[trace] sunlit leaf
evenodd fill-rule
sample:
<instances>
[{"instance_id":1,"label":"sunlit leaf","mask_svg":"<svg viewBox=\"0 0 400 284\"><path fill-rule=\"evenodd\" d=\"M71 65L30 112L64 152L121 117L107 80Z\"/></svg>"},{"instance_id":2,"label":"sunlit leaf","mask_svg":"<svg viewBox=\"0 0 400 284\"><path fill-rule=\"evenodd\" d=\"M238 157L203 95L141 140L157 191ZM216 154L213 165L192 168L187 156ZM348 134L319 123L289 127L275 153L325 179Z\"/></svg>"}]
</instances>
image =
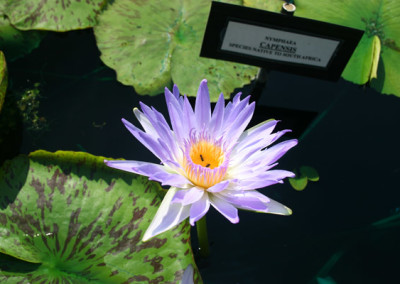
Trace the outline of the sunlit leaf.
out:
<instances>
[{"instance_id":1,"label":"sunlit leaf","mask_svg":"<svg viewBox=\"0 0 400 284\"><path fill-rule=\"evenodd\" d=\"M294 172L297 175L293 178L289 178L289 182L294 189L298 191L301 191L305 189L308 183L308 181L312 181L314 182L319 181L319 175L316 169L312 167L308 166L301 166L298 172L296 169Z\"/></svg>"},{"instance_id":2,"label":"sunlit leaf","mask_svg":"<svg viewBox=\"0 0 400 284\"><path fill-rule=\"evenodd\" d=\"M5 97L8 82L7 75L7 69L5 57L2 51L0 49L0 112L1 112Z\"/></svg>"},{"instance_id":3,"label":"sunlit leaf","mask_svg":"<svg viewBox=\"0 0 400 284\"><path fill-rule=\"evenodd\" d=\"M354 53L342 74L343 78L358 84L364 84L369 82L373 77L373 71L378 65L377 75L377 79L373 79L371 86L384 93L400 96L400 82L399 78L400 72L398 66L400 66L400 17L398 17L400 10L400 1L392 0L379 0L363 1L361 6L360 1L354 0L343 1L339 0L332 0L328 3L324 1L314 0L296 0L295 3L297 8L295 14L297 16L319 20L360 29L366 31ZM381 46L380 57L373 53L378 51L375 36L378 36ZM379 62L377 66L377 58L379 58Z\"/></svg>"},{"instance_id":4,"label":"sunlit leaf","mask_svg":"<svg viewBox=\"0 0 400 284\"><path fill-rule=\"evenodd\" d=\"M243 0L243 5L248 7L266 10L273 12L280 12L282 8L284 1L280 0Z\"/></svg>"},{"instance_id":5,"label":"sunlit leaf","mask_svg":"<svg viewBox=\"0 0 400 284\"><path fill-rule=\"evenodd\" d=\"M5 5L5 14L9 17L10 21L17 29L24 30L38 29L40 30L65 31L92 27L97 23L96 16L102 11L108 0L71 0L65 1L23 0L2 0L7 1Z\"/></svg>"},{"instance_id":6,"label":"sunlit leaf","mask_svg":"<svg viewBox=\"0 0 400 284\"><path fill-rule=\"evenodd\" d=\"M371 63L371 70L369 78L369 82L370 81L375 78L377 78L377 72L380 55L381 49L381 45L379 37L376 35L373 36L373 40L372 49L373 49Z\"/></svg>"},{"instance_id":7,"label":"sunlit leaf","mask_svg":"<svg viewBox=\"0 0 400 284\"><path fill-rule=\"evenodd\" d=\"M80 152L60 152L53 153L38 151L26 156L19 156L10 161L6 161L0 171L0 253L0 281L6 283L15 283L20 280L24 283L178 283L189 264L195 267L189 241L190 225L186 222L144 243L141 239L157 209L164 192L157 183L149 181L143 177L119 171L106 167L103 163L103 158ZM195 283L201 283L197 268L195 268ZM11 255L8 260L16 265L7 265L7 257L3 254Z\"/></svg>"},{"instance_id":8,"label":"sunlit leaf","mask_svg":"<svg viewBox=\"0 0 400 284\"><path fill-rule=\"evenodd\" d=\"M296 175L296 177L294 178L289 178L289 182L294 189L298 191L301 191L305 189L307 185L308 181L308 178L305 176L300 175Z\"/></svg>"},{"instance_id":9,"label":"sunlit leaf","mask_svg":"<svg viewBox=\"0 0 400 284\"><path fill-rule=\"evenodd\" d=\"M197 94L198 80L207 79L212 101L216 101L222 91L227 98L234 89L249 83L257 74L259 68L199 57L201 45L211 4L211 0L192 1L188 0L158 1L145 0L141 1L116 0L99 17L99 24L94 27L97 43L101 53L101 58L105 64L116 70L118 79L122 84L134 86L136 93L154 95L163 92L165 86L170 87L174 81L179 87L181 92L193 96ZM240 0L229 0L234 4L242 4Z\"/></svg>"}]
</instances>

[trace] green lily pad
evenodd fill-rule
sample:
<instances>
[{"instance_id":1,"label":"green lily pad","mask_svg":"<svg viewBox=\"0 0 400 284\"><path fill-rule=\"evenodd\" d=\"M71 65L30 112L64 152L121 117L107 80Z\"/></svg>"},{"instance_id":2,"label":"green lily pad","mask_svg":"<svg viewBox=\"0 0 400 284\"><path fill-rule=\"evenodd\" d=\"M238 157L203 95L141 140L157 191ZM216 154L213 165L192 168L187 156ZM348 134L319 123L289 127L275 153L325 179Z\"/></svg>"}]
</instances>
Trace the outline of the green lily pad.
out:
<instances>
[{"instance_id":1,"label":"green lily pad","mask_svg":"<svg viewBox=\"0 0 400 284\"><path fill-rule=\"evenodd\" d=\"M289 178L289 182L290 184L295 190L300 191L304 190L306 187L308 182L308 178L305 176L299 175L298 176L296 172L296 177L294 178Z\"/></svg>"},{"instance_id":2,"label":"green lily pad","mask_svg":"<svg viewBox=\"0 0 400 284\"><path fill-rule=\"evenodd\" d=\"M0 282L16 283L17 280L26 283L179 283L186 267L191 264L195 267L189 240L190 226L187 221L145 243L140 242L144 232L149 225L162 199L163 191L159 185L143 177L108 168L103 163L103 157L97 157L86 153L61 151L54 153L43 151L37 151L27 156L22 155L5 162L0 170L0 270ZM201 283L197 268L195 269L195 282ZM16 265L6 265L7 258Z\"/></svg>"},{"instance_id":3,"label":"green lily pad","mask_svg":"<svg viewBox=\"0 0 400 284\"><path fill-rule=\"evenodd\" d=\"M398 80L400 73L398 66L400 66L400 19L397 14L400 10L400 2L395 0L379 0L363 1L361 6L360 1L352 0L345 1L337 0L332 0L327 3L323 1L315 0L296 0L295 4L297 8L295 14L297 16L309 18L364 30L365 33L344 71L342 75L344 79L348 80L357 84L365 84L371 82L371 86L383 93L388 94L393 94L400 97L400 80ZM378 66L376 79L371 75L375 67ZM380 57L378 54L378 43L376 37L379 37ZM379 64L376 63L379 57Z\"/></svg>"},{"instance_id":4,"label":"green lily pad","mask_svg":"<svg viewBox=\"0 0 400 284\"><path fill-rule=\"evenodd\" d=\"M301 166L300 169L300 175L304 176L308 178L308 180L316 182L317 181L319 181L319 175L315 168L307 166Z\"/></svg>"},{"instance_id":5,"label":"green lily pad","mask_svg":"<svg viewBox=\"0 0 400 284\"><path fill-rule=\"evenodd\" d=\"M5 57L2 51L0 51L0 113L4 102L7 86L8 82L7 75L7 69Z\"/></svg>"},{"instance_id":6,"label":"green lily pad","mask_svg":"<svg viewBox=\"0 0 400 284\"><path fill-rule=\"evenodd\" d=\"M92 27L97 23L96 16L100 13L107 3L107 0L72 0L64 1L22 0L5 0L5 12L13 26L21 30L30 30L34 29L39 30L64 31L79 29L83 29Z\"/></svg>"},{"instance_id":7,"label":"green lily pad","mask_svg":"<svg viewBox=\"0 0 400 284\"><path fill-rule=\"evenodd\" d=\"M296 175L297 176L293 178L289 178L289 182L294 189L298 191L301 191L305 189L308 183L308 181L312 181L314 182L319 181L319 175L315 168L307 166L301 166L299 170L299 175L297 170L293 171Z\"/></svg>"},{"instance_id":8,"label":"green lily pad","mask_svg":"<svg viewBox=\"0 0 400 284\"><path fill-rule=\"evenodd\" d=\"M212 101L216 101L222 91L227 98L234 89L249 83L257 74L258 68L229 62L219 61L199 57L201 45L211 4L211 0L192 1L188 0L160 1L145 0L141 1L117 0L98 17L99 23L94 28L97 44L101 52L101 58L106 65L116 70L118 80L123 84L133 86L138 94L156 95L164 91L165 86L170 87L174 81L179 87L181 92L195 97L200 79L208 79L208 84ZM238 0L230 0L234 4L243 4Z\"/></svg>"},{"instance_id":9,"label":"green lily pad","mask_svg":"<svg viewBox=\"0 0 400 284\"><path fill-rule=\"evenodd\" d=\"M243 0L243 5L249 7L259 9L267 10L273 12L280 12L282 8L284 1L280 0L267 0L269 1L263 0Z\"/></svg>"},{"instance_id":10,"label":"green lily pad","mask_svg":"<svg viewBox=\"0 0 400 284\"><path fill-rule=\"evenodd\" d=\"M197 58L196 64L190 67L190 76L188 76L188 71L181 66L190 66L193 59L198 55L197 51L201 49L198 41L192 44L177 46L174 51L174 55L172 61L171 73L175 83L181 91L181 86L185 86L185 89L182 88L182 93L193 95L197 95L198 86L199 82L206 77L208 85L211 100L216 101L221 91L228 99L230 94L234 89L239 87L238 82L243 81L247 79L248 84L254 78L254 74L257 72L258 68L244 65L237 63L211 59L201 58Z\"/></svg>"},{"instance_id":11,"label":"green lily pad","mask_svg":"<svg viewBox=\"0 0 400 284\"><path fill-rule=\"evenodd\" d=\"M46 32L36 31L21 31L15 28L10 24L9 20L2 15L2 11L0 6L0 48L4 53L8 61L12 61L25 55L30 53L34 49L39 46L40 43Z\"/></svg>"}]
</instances>

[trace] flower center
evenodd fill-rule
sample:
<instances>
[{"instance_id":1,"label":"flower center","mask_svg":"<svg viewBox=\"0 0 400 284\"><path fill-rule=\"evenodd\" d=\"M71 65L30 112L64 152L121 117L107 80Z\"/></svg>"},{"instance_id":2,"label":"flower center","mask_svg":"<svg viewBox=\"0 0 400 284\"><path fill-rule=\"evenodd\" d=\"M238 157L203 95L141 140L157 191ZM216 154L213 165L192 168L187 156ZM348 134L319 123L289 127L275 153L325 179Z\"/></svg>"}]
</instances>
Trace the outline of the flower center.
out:
<instances>
[{"instance_id":1,"label":"flower center","mask_svg":"<svg viewBox=\"0 0 400 284\"><path fill-rule=\"evenodd\" d=\"M193 134L185 146L185 152L183 162L183 167L186 177L194 184L205 189L206 189L222 181L225 176L227 170L228 160L221 143L213 141L204 135L197 137Z\"/></svg>"},{"instance_id":2,"label":"flower center","mask_svg":"<svg viewBox=\"0 0 400 284\"><path fill-rule=\"evenodd\" d=\"M220 166L224 160L224 155L221 147L217 146L206 141L200 141L191 146L190 153L190 157L193 163L200 165L207 168L213 169Z\"/></svg>"}]
</instances>

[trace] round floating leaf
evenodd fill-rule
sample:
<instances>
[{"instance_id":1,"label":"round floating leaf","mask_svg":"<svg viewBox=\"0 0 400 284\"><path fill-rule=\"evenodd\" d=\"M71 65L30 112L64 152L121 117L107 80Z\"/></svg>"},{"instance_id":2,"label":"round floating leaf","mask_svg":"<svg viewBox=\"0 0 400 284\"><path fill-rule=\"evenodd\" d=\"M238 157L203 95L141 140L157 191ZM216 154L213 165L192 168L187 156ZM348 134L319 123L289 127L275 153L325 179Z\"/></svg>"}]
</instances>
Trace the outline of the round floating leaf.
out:
<instances>
[{"instance_id":1,"label":"round floating leaf","mask_svg":"<svg viewBox=\"0 0 400 284\"><path fill-rule=\"evenodd\" d=\"M300 175L308 178L308 180L313 181L319 181L319 175L315 168L314 168L307 166L301 166L300 169Z\"/></svg>"},{"instance_id":2,"label":"round floating leaf","mask_svg":"<svg viewBox=\"0 0 400 284\"><path fill-rule=\"evenodd\" d=\"M400 1L392 0L379 0L363 1L361 6L360 1L354 0L343 1L339 0L332 0L328 3L318 0L296 0L296 5L297 9L295 15L299 16L333 23L360 29L365 31L365 33L344 71L342 75L345 79L358 84L364 84L370 81L372 86L384 93L400 96L400 72L398 66L400 66L400 19L398 15L400 11ZM372 79L371 73L376 67L376 60L379 59L377 74L377 79ZM379 38L381 48L379 58L377 52L379 51L375 36Z\"/></svg>"},{"instance_id":3,"label":"round floating leaf","mask_svg":"<svg viewBox=\"0 0 400 284\"><path fill-rule=\"evenodd\" d=\"M307 185L308 181L307 176L297 175L297 173L295 178L289 178L289 182L294 189L298 191L301 191L305 189Z\"/></svg>"},{"instance_id":4,"label":"round floating leaf","mask_svg":"<svg viewBox=\"0 0 400 284\"><path fill-rule=\"evenodd\" d=\"M258 68L235 63L218 60L202 58L198 58L196 64L190 67L190 76L188 76L188 71L181 66L190 66L192 59L196 57L200 48L196 43L183 46L177 46L174 51L174 55L172 59L172 64L171 73L175 83L181 91L181 86L185 86L185 89L182 88L182 93L196 95L198 88L198 82L205 78L208 80L209 93L212 101L216 101L221 92L228 97L233 90L238 87L238 82L249 82L254 78L254 74L257 72Z\"/></svg>"},{"instance_id":5,"label":"round floating leaf","mask_svg":"<svg viewBox=\"0 0 400 284\"><path fill-rule=\"evenodd\" d=\"M10 21L17 29L24 30L38 29L39 30L66 31L78 29L82 29L92 27L97 23L96 16L102 11L108 0L71 0L65 1L23 0L5 0L5 14L9 17Z\"/></svg>"},{"instance_id":6,"label":"round floating leaf","mask_svg":"<svg viewBox=\"0 0 400 284\"><path fill-rule=\"evenodd\" d=\"M7 75L7 69L5 57L2 51L0 51L0 113L4 102L7 86L8 82Z\"/></svg>"},{"instance_id":7,"label":"round floating leaf","mask_svg":"<svg viewBox=\"0 0 400 284\"><path fill-rule=\"evenodd\" d=\"M0 9L0 48L4 53L8 61L11 61L30 53L34 48L38 47L40 42L46 33L37 31L21 31L15 28L10 24L9 20L1 15L1 7Z\"/></svg>"},{"instance_id":8,"label":"round floating leaf","mask_svg":"<svg viewBox=\"0 0 400 284\"><path fill-rule=\"evenodd\" d=\"M211 5L211 0L192 1L188 0L160 1L145 0L141 1L116 0L113 4L99 16L99 24L94 27L97 43L101 53L101 58L105 64L116 70L118 80L125 85L132 85L138 94L147 94L154 95L163 92L165 86L171 87L172 82L177 84L181 92L192 96L196 96L199 80L206 78L210 89L211 100L215 102L222 91L227 98L234 89L249 83L256 76L258 68L198 57ZM242 4L239 0L226 1L236 4Z\"/></svg>"},{"instance_id":9,"label":"round floating leaf","mask_svg":"<svg viewBox=\"0 0 400 284\"><path fill-rule=\"evenodd\" d=\"M319 180L319 175L315 168L314 168L307 166L301 166L299 170L299 174L298 175L298 171L295 170L296 177L294 178L289 178L289 181L291 185L295 190L300 191L304 190L306 187L308 183L308 181L313 181L315 182Z\"/></svg>"},{"instance_id":10,"label":"round floating leaf","mask_svg":"<svg viewBox=\"0 0 400 284\"><path fill-rule=\"evenodd\" d=\"M10 161L6 161L0 171L0 253L0 282L16 283L17 280L26 283L178 283L189 263L195 267L189 241L190 226L187 221L145 243L140 241L161 201L163 192L159 185L143 177L105 167L102 157L96 157L86 153L60 151L53 153L38 151L28 156L19 156ZM15 266L5 265L6 255L10 255ZM195 282L201 282L197 269L195 269Z\"/></svg>"}]
</instances>

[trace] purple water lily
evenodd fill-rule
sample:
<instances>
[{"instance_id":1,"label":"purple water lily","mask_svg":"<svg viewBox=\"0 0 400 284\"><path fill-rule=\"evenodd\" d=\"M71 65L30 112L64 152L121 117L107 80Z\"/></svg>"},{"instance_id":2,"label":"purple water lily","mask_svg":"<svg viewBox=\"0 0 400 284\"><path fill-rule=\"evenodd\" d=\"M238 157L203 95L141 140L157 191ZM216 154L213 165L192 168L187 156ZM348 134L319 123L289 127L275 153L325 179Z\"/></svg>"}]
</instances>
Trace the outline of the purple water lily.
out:
<instances>
[{"instance_id":1,"label":"purple water lily","mask_svg":"<svg viewBox=\"0 0 400 284\"><path fill-rule=\"evenodd\" d=\"M165 96L172 127L172 131L163 115L156 110L140 103L142 111L135 108L134 113L144 129L144 132L124 119L123 123L132 134L155 155L161 160L161 164L156 164L138 161L104 161L108 166L146 176L171 187L167 192L155 216L143 237L143 242L174 227L188 217L191 225L203 217L212 206L231 222L236 224L239 220L238 209L285 215L291 215L291 209L259 193L256 189L282 182L285 177L294 177L294 173L283 170L270 170L277 165L276 161L297 143L297 139L289 140L269 146L289 130L272 133L278 121L274 120L266 121L244 131L253 114L255 106L254 102L249 104L249 96L241 101L239 92L226 106L222 93L213 111L211 109L207 81L203 79L198 90L194 111L185 95L180 97L178 87L174 86L172 94L166 87Z\"/></svg>"}]
</instances>

